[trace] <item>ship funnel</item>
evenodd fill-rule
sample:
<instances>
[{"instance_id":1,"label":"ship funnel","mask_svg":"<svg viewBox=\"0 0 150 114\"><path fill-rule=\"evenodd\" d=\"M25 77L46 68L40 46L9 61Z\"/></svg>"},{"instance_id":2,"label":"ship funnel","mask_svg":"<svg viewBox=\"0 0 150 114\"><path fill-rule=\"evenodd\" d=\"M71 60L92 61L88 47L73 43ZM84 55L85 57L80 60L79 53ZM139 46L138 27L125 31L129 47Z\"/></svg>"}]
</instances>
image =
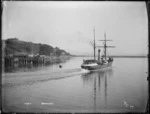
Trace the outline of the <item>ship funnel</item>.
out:
<instances>
[{"instance_id":1,"label":"ship funnel","mask_svg":"<svg viewBox=\"0 0 150 114\"><path fill-rule=\"evenodd\" d=\"M98 51L98 61L100 61L100 48Z\"/></svg>"}]
</instances>

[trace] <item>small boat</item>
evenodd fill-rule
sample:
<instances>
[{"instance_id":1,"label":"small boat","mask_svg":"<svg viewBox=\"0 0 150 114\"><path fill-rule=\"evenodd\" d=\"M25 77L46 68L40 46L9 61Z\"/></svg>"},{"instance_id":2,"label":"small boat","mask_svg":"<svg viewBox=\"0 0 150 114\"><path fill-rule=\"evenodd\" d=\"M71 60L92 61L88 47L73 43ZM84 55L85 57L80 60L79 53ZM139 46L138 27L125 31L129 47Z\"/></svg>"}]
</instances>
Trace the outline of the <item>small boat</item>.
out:
<instances>
[{"instance_id":1,"label":"small boat","mask_svg":"<svg viewBox=\"0 0 150 114\"><path fill-rule=\"evenodd\" d=\"M59 68L62 68L62 65L59 65Z\"/></svg>"},{"instance_id":2,"label":"small boat","mask_svg":"<svg viewBox=\"0 0 150 114\"><path fill-rule=\"evenodd\" d=\"M103 41L104 46L99 46L95 46L95 28L94 31L94 43L92 45L94 49L94 59L85 60L84 59L82 64L81 67L82 69L91 70L96 70L106 68L112 66L113 60L113 58L111 57L108 58L106 55L106 48L112 48L115 46L108 46L106 45L106 41L113 41L111 40L106 40L106 34L104 34L105 39L104 40L100 40L98 41ZM105 48L104 49L104 54L100 59L100 49L98 49L98 60L95 59L95 49L98 47L100 48L101 47Z\"/></svg>"}]
</instances>

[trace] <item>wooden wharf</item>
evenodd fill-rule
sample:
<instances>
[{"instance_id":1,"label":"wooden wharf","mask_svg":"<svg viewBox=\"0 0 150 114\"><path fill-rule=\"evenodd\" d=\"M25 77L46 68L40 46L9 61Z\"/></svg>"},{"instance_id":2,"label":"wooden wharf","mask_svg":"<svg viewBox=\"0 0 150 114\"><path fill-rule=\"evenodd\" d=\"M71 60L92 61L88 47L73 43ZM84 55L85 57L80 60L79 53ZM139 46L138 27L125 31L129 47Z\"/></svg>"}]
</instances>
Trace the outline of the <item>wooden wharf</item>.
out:
<instances>
[{"instance_id":1,"label":"wooden wharf","mask_svg":"<svg viewBox=\"0 0 150 114\"><path fill-rule=\"evenodd\" d=\"M12 55L10 56L5 56L4 58L4 62L6 66L10 66L16 63L21 64L40 64L51 63L51 58L47 56L35 56L31 57L27 55Z\"/></svg>"}]
</instances>

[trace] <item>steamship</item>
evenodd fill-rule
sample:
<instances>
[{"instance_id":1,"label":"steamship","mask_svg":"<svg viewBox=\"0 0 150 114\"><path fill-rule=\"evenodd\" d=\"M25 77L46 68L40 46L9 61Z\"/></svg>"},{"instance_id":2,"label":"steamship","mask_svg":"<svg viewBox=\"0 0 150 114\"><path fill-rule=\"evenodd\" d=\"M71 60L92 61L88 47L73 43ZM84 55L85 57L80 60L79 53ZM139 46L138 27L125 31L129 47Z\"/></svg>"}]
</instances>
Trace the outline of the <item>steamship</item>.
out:
<instances>
[{"instance_id":1,"label":"steamship","mask_svg":"<svg viewBox=\"0 0 150 114\"><path fill-rule=\"evenodd\" d=\"M93 30L94 32L94 42L92 43L91 43L93 47L94 51L94 59L83 60L83 62L81 66L82 69L91 70L96 70L105 68L110 67L111 67L113 62L113 58L111 57L108 58L106 54L106 48L113 48L116 46L107 46L106 43L108 41L113 41L111 40L106 40L106 33L104 33L104 40L100 40L98 41L103 41L103 46L96 46L95 44L95 29ZM98 58L96 61L95 56L95 50L97 47L100 48L102 48L100 47L104 48L104 55L101 56L103 57L100 57L100 51L102 50L98 49Z\"/></svg>"}]
</instances>

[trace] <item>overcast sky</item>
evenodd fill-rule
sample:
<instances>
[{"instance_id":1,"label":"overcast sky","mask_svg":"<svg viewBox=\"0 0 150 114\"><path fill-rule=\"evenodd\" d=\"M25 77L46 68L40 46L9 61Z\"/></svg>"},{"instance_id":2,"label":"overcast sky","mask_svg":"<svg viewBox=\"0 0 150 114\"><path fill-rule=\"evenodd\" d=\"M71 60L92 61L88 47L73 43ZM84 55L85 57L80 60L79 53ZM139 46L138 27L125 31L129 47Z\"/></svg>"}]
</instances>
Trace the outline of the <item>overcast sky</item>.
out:
<instances>
[{"instance_id":1,"label":"overcast sky","mask_svg":"<svg viewBox=\"0 0 150 114\"><path fill-rule=\"evenodd\" d=\"M97 45L102 45L102 42L99 42L100 39L104 39L104 32L106 32L107 39L112 39L113 41L108 43L108 45L113 45L117 47L115 48L108 49L108 54L119 55L146 55L148 52L148 20L146 6L145 2L100 2L96 1L90 2L78 1L80 2L66 1L61 2L51 1L50 2L46 1L41 2L39 1L27 1L22 2L14 1L3 1L2 28L2 39L13 38L11 37L16 37L20 40L26 41L30 41L35 43L39 43L48 44L55 47L59 47L73 54L92 54L93 52L92 45L91 47L90 41L93 41L93 28L95 25L95 37Z\"/></svg>"}]
</instances>

